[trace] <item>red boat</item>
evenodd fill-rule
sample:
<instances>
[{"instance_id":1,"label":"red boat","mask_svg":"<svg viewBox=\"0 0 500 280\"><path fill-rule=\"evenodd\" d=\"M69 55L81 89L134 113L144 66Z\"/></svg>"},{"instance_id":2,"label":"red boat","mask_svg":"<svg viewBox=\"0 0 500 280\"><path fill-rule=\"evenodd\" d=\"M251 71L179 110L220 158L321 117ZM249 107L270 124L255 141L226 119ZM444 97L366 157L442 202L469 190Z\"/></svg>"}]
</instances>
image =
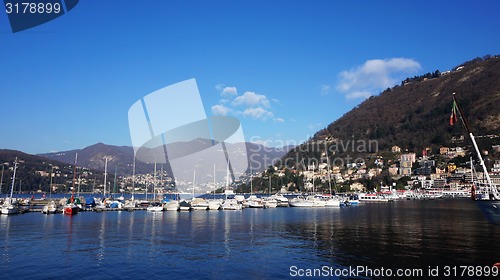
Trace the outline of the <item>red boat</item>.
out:
<instances>
[{"instance_id":1,"label":"red boat","mask_svg":"<svg viewBox=\"0 0 500 280\"><path fill-rule=\"evenodd\" d=\"M79 208L75 202L76 202L74 196L74 188L76 176L76 172L77 156L79 154L76 154L75 158L73 182L73 186L71 187L72 193L71 197L68 200L66 204L63 209L63 213L66 215L74 215L78 213L79 209Z\"/></svg>"}]
</instances>

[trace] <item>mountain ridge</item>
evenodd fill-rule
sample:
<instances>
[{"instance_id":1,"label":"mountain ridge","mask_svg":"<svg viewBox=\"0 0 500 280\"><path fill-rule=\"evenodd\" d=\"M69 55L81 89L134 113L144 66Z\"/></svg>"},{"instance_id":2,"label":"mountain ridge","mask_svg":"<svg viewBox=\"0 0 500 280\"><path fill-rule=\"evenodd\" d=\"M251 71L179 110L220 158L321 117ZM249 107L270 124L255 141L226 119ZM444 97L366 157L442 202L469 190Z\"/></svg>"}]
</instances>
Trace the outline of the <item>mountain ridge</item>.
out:
<instances>
[{"instance_id":1,"label":"mountain ridge","mask_svg":"<svg viewBox=\"0 0 500 280\"><path fill-rule=\"evenodd\" d=\"M134 157L134 151L132 147L128 146L119 146L109 145L100 142L80 149L50 153L37 154L39 156L67 163L73 163L75 158L75 154L78 153L78 165L95 170L104 171L105 159L108 156L108 169L117 167L118 174L131 174ZM293 147L289 146L277 148L273 147L267 147L256 143L245 142L225 145L240 145L245 144L246 148L246 152L250 160L253 171L259 171L263 170L273 163L271 162L279 159ZM152 163L146 163L136 160L136 174L152 172ZM182 150L186 144L191 142L183 142L181 143L174 143L174 147L169 147L169 149L177 149ZM169 170L167 162L165 170ZM207 139L201 141L212 142ZM181 154L184 152L180 151L177 153ZM197 139L193 141L199 141L201 139Z\"/></svg>"},{"instance_id":2,"label":"mountain ridge","mask_svg":"<svg viewBox=\"0 0 500 280\"><path fill-rule=\"evenodd\" d=\"M303 148L317 142L326 141L343 142L350 140L367 141L377 141L377 151L367 151L364 155L382 151L389 151L392 146L397 145L404 151L420 153L423 149L429 149L437 154L440 146L452 145L453 137L463 136L468 137L465 129L460 122L451 127L449 123L454 91L474 134L478 136L483 135L490 135L498 137L500 126L500 111L497 106L500 102L500 56L484 56L461 64L449 72L429 74L404 80L400 85L387 89L378 95L370 97L342 116L314 134L310 140L288 153L284 158L300 158L321 157L321 151L312 151ZM346 156L341 152L336 156ZM300 152L301 148L308 152Z\"/></svg>"}]
</instances>

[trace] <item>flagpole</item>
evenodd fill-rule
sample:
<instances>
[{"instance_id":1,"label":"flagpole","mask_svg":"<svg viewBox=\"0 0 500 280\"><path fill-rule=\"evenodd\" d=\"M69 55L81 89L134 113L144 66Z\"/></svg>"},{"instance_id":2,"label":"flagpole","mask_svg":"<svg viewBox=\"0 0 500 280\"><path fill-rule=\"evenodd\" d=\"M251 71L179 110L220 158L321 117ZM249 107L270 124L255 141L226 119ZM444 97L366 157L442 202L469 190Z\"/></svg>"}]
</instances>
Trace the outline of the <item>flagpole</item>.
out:
<instances>
[{"instance_id":1,"label":"flagpole","mask_svg":"<svg viewBox=\"0 0 500 280\"><path fill-rule=\"evenodd\" d=\"M470 127L461 107L456 98L456 94L454 91L453 95L453 99L458 109L462 120L466 129L469 134L472 134L471 131Z\"/></svg>"},{"instance_id":2,"label":"flagpole","mask_svg":"<svg viewBox=\"0 0 500 280\"><path fill-rule=\"evenodd\" d=\"M453 93L453 99L458 108L460 115L461 118L472 141L474 147L477 153L482 168L487 180L488 186L490 186L495 196L496 197L498 193L497 189L493 185L491 179L484 162L474 136L471 131L467 120L460 105L457 101L456 98L455 93Z\"/></svg>"}]
</instances>

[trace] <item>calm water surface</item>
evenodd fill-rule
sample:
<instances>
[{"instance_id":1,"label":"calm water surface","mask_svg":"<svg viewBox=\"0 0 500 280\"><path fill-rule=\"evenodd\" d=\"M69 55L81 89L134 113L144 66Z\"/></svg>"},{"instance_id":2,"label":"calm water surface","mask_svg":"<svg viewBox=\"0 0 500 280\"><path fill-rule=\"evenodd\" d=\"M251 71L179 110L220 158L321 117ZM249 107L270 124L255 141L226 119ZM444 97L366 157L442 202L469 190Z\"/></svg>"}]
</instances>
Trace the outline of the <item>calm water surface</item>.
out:
<instances>
[{"instance_id":1,"label":"calm water surface","mask_svg":"<svg viewBox=\"0 0 500 280\"><path fill-rule=\"evenodd\" d=\"M0 215L1 279L62 279L71 274L80 279L151 279L160 277L164 279L267 279L290 278L290 267L307 268L363 266L374 268L422 268L427 270L428 266L491 265L500 261L500 246L496 239L500 232L500 227L488 223L474 203L468 200L441 200L437 201L404 201L391 203L371 204L336 209L318 208L245 209L241 211L206 211L150 213L145 211L125 212L83 212L71 217L60 214L46 215L35 213L11 216Z\"/></svg>"}]
</instances>

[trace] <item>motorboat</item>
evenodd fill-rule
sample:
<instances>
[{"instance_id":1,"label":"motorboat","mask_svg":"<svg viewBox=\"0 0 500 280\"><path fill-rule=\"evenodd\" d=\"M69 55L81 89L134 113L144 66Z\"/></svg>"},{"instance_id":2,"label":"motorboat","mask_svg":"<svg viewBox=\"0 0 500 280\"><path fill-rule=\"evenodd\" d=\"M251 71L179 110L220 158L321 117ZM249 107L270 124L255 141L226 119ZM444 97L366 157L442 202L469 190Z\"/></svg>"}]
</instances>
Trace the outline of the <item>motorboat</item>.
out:
<instances>
[{"instance_id":1,"label":"motorboat","mask_svg":"<svg viewBox=\"0 0 500 280\"><path fill-rule=\"evenodd\" d=\"M152 203L145 209L149 212L160 212L164 210L162 209L164 209L162 204L158 202L154 202Z\"/></svg>"},{"instance_id":2,"label":"motorboat","mask_svg":"<svg viewBox=\"0 0 500 280\"><path fill-rule=\"evenodd\" d=\"M294 198L292 198L289 202L289 206L294 207L313 207L313 202L310 200L308 200L302 196L298 196Z\"/></svg>"},{"instance_id":3,"label":"motorboat","mask_svg":"<svg viewBox=\"0 0 500 280\"><path fill-rule=\"evenodd\" d=\"M56 213L58 208L57 209L56 203L52 200L51 200L43 207L41 213L46 214L52 214Z\"/></svg>"},{"instance_id":4,"label":"motorboat","mask_svg":"<svg viewBox=\"0 0 500 280\"><path fill-rule=\"evenodd\" d=\"M242 210L242 205L238 203L236 199L226 199L222 205L221 204L221 209L224 210Z\"/></svg>"}]
</instances>

